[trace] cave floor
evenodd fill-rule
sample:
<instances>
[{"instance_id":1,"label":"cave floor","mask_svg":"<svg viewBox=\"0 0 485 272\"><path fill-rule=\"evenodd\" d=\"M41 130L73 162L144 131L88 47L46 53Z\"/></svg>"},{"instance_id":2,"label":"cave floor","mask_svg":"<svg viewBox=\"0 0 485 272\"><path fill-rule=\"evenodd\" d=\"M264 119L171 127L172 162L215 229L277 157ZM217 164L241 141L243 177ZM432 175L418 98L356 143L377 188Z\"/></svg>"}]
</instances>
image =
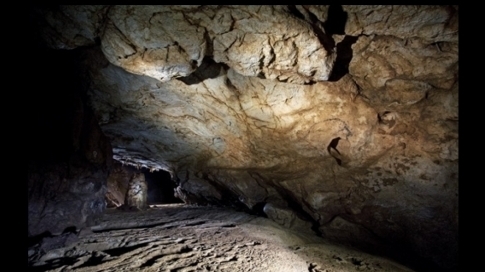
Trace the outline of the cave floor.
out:
<instances>
[{"instance_id":1,"label":"cave floor","mask_svg":"<svg viewBox=\"0 0 485 272\"><path fill-rule=\"evenodd\" d=\"M190 206L182 204L169 204L167 205L153 205L146 211L122 211L114 209L108 209L98 224L77 233L65 234L62 246L48 246L49 239L29 248L29 270L34 271L232 271L315 271L412 271L406 267L384 258L367 254L353 249L333 244L313 234L297 232L285 228L268 219L217 207L197 206Z\"/></svg>"}]
</instances>

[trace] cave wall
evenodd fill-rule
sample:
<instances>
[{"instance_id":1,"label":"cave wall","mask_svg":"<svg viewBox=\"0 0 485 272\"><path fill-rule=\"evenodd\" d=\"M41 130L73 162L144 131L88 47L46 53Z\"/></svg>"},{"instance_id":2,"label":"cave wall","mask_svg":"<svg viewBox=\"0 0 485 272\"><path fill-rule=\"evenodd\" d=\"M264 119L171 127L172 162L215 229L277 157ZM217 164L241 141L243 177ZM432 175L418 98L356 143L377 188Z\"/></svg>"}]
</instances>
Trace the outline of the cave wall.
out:
<instances>
[{"instance_id":1,"label":"cave wall","mask_svg":"<svg viewBox=\"0 0 485 272\"><path fill-rule=\"evenodd\" d=\"M33 66L39 75L36 87L29 95L29 106L32 113L26 123L29 139L26 147L28 151L28 167L27 171L28 195L28 236L31 237L47 233L54 235L62 233L66 229L73 227L79 229L94 222L105 209L104 195L106 190L106 182L109 168L112 162L112 148L109 141L102 131L86 99L86 89L76 62L77 52L54 52L53 50L36 48Z\"/></svg>"},{"instance_id":2,"label":"cave wall","mask_svg":"<svg viewBox=\"0 0 485 272\"><path fill-rule=\"evenodd\" d=\"M125 196L128 189L128 185L130 180L133 173L129 168L123 166L122 164L115 161L109 173L107 180L106 201L108 208L121 207L125 202Z\"/></svg>"},{"instance_id":3,"label":"cave wall","mask_svg":"<svg viewBox=\"0 0 485 272\"><path fill-rule=\"evenodd\" d=\"M423 259L444 268L456 268L458 244L458 6L303 6L61 6L54 8L36 7L33 12L38 20L39 37L47 47L59 49L84 48L83 58L89 73L88 99L102 130L112 142L114 159L134 166L168 171L191 202L222 204L266 215L289 227L314 230L331 239L409 259Z\"/></svg>"}]
</instances>

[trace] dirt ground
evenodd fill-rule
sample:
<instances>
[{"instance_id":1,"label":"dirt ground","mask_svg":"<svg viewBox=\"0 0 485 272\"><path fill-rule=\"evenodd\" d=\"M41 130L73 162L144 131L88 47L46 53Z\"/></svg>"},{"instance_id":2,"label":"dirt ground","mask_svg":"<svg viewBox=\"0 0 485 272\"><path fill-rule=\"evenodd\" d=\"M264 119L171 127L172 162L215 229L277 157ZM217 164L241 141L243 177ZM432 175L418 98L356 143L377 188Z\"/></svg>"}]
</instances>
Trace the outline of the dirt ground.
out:
<instances>
[{"instance_id":1,"label":"dirt ground","mask_svg":"<svg viewBox=\"0 0 485 272\"><path fill-rule=\"evenodd\" d=\"M192 271L242 271L280 272L291 271L329 272L340 271L413 271L386 258L374 256L327 242L322 238L310 233L298 233L287 229L268 219L217 207L188 206L183 204L154 205L146 211L124 211L108 209L96 226L79 231L75 230L56 237L45 237L28 249L29 271Z\"/></svg>"}]
</instances>

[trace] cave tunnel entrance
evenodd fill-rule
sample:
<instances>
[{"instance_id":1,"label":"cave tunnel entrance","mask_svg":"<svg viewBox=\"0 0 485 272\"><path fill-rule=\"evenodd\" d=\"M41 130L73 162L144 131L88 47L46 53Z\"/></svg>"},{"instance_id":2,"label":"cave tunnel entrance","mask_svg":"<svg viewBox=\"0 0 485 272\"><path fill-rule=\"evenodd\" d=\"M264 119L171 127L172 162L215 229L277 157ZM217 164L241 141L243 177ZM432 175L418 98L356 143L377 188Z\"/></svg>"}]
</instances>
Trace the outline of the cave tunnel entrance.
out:
<instances>
[{"instance_id":1,"label":"cave tunnel entrance","mask_svg":"<svg viewBox=\"0 0 485 272\"><path fill-rule=\"evenodd\" d=\"M105 197L107 208L126 208L127 200L128 196L132 200L137 199L142 195L139 195L141 186L146 188L146 197L146 201L145 205L169 204L174 203L183 203L182 200L174 196L174 190L177 185L171 178L170 173L162 170L150 172L150 170L146 168L138 168L117 162L108 179L107 190ZM140 181L138 177L134 177L135 174L143 174L145 185L139 183ZM132 198L137 195L139 197ZM128 205L133 205L133 202ZM134 183L131 184L132 179Z\"/></svg>"},{"instance_id":2,"label":"cave tunnel entrance","mask_svg":"<svg viewBox=\"0 0 485 272\"><path fill-rule=\"evenodd\" d=\"M147 168L143 168L139 171L145 174L145 179L148 186L148 190L147 205L161 204L178 203L184 203L180 199L174 196L174 191L176 184L172 181L170 173L162 170L150 172Z\"/></svg>"}]
</instances>

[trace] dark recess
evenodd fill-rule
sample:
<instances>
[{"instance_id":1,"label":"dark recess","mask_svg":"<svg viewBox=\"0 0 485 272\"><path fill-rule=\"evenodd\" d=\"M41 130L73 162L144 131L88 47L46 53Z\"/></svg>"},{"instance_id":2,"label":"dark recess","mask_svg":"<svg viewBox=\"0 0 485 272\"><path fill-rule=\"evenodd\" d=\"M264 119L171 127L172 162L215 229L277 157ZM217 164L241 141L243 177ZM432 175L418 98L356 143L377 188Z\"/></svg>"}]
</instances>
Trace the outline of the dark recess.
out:
<instances>
[{"instance_id":1,"label":"dark recess","mask_svg":"<svg viewBox=\"0 0 485 272\"><path fill-rule=\"evenodd\" d=\"M348 16L346 11L345 13L341 5L330 5L328 11L327 19L325 23L323 24L324 26L325 32L330 36L335 34L344 35L345 35L345 27Z\"/></svg>"},{"instance_id":2,"label":"dark recess","mask_svg":"<svg viewBox=\"0 0 485 272\"><path fill-rule=\"evenodd\" d=\"M313 223L312 224L311 230L318 236L322 236L322 233L319 228L320 225L317 220L313 219L313 217L305 211L298 201L291 193L287 191L283 188L280 188L275 182L271 182L273 183L272 187L276 190L283 200L284 199L287 203L289 208L294 212L295 212L296 216L303 220Z\"/></svg>"},{"instance_id":3,"label":"dark recess","mask_svg":"<svg viewBox=\"0 0 485 272\"><path fill-rule=\"evenodd\" d=\"M259 202L253 206L252 211L253 214L259 216L268 218L264 211L264 206L268 203L264 202Z\"/></svg>"},{"instance_id":4,"label":"dark recess","mask_svg":"<svg viewBox=\"0 0 485 272\"><path fill-rule=\"evenodd\" d=\"M288 5L288 8L292 15L296 16L296 17L301 19L304 20L305 20L305 18L303 14L297 9L295 5Z\"/></svg>"},{"instance_id":5,"label":"dark recess","mask_svg":"<svg viewBox=\"0 0 485 272\"><path fill-rule=\"evenodd\" d=\"M351 36L346 36L341 42L337 44L337 56L335 64L331 74L328 81L337 81L350 71L348 68L353 55L353 50L352 52L351 46L357 41L357 37ZM327 21L323 24L326 34L330 37L335 34L341 35L345 35L345 27L348 17L347 12L344 12L341 5L330 5L328 11L328 16Z\"/></svg>"},{"instance_id":6,"label":"dark recess","mask_svg":"<svg viewBox=\"0 0 485 272\"><path fill-rule=\"evenodd\" d=\"M40 48L32 60L39 69L35 69L37 74L36 81L36 86L49 86L48 88L34 89L29 89L28 94L29 111L32 113L26 123L26 126L28 135L35 135L27 143L30 159L46 162L49 161L67 161L69 157L74 151L71 140L71 131L75 114L75 104L79 97L85 95L80 86L72 83L80 81L79 76L81 73L78 66L79 60L79 50L56 50ZM40 67L41 62L46 66Z\"/></svg>"},{"instance_id":7,"label":"dark recess","mask_svg":"<svg viewBox=\"0 0 485 272\"><path fill-rule=\"evenodd\" d=\"M374 233L371 229L366 229L371 236L378 241L378 245L358 240L347 241L350 246L372 255L384 257L406 266L416 272L427 272L431 271L436 272L450 272L457 271L452 268L448 269L444 268L435 263L431 260L425 258L418 255L411 245L403 239L406 239L396 235L395 237L387 240ZM346 214L340 214L341 217L351 222L353 220ZM343 241L335 240L338 244ZM359 264L352 261L355 265Z\"/></svg>"},{"instance_id":8,"label":"dark recess","mask_svg":"<svg viewBox=\"0 0 485 272\"><path fill-rule=\"evenodd\" d=\"M353 55L353 51L351 46L357 41L358 37L352 36L346 36L341 42L337 44L337 57L331 74L329 77L329 81L337 81L349 72L349 64L352 59Z\"/></svg>"},{"instance_id":9,"label":"dark recess","mask_svg":"<svg viewBox=\"0 0 485 272\"><path fill-rule=\"evenodd\" d=\"M328 52L332 52L336 46L337 57L331 74L328 81L337 81L350 71L348 68L353 55L351 47L357 40L358 37L350 36L346 36L341 42L336 45L332 37L333 34L341 35L345 35L345 27L348 17L347 11L345 13L341 5L330 5L328 9L328 13L326 22L322 23L317 17L304 6L301 6L306 9L312 27L320 42ZM304 20L305 16L293 5L289 5L288 8L292 15Z\"/></svg>"},{"instance_id":10,"label":"dark recess","mask_svg":"<svg viewBox=\"0 0 485 272\"><path fill-rule=\"evenodd\" d=\"M204 173L203 172L202 177L202 178L208 182L210 184L217 190L218 190L223 199L219 200L213 199L214 203L223 207L228 206L232 208L237 211L241 211L246 212L252 214L252 211L243 203L239 200L239 196L228 188L218 183L218 181L211 178L210 178L208 174ZM213 201L208 201L211 202Z\"/></svg>"},{"instance_id":11,"label":"dark recess","mask_svg":"<svg viewBox=\"0 0 485 272\"><path fill-rule=\"evenodd\" d=\"M337 149L338 142L342 138L338 137L333 139L332 140L327 147L327 150L330 155L335 158L339 166L340 164L340 167L342 163L341 159L332 154L333 153L332 150L335 150L340 156L340 152Z\"/></svg>"},{"instance_id":12,"label":"dark recess","mask_svg":"<svg viewBox=\"0 0 485 272\"><path fill-rule=\"evenodd\" d=\"M200 66L191 74L185 77L176 78L183 82L187 85L197 84L207 79L211 78L215 78L219 76L221 72L221 69L227 70L227 65L216 63L213 59L209 57L205 57L202 62Z\"/></svg>"},{"instance_id":13,"label":"dark recess","mask_svg":"<svg viewBox=\"0 0 485 272\"><path fill-rule=\"evenodd\" d=\"M318 20L318 18L312 13L308 11L308 14L311 21L313 30L320 42L327 52L332 52L335 46L335 42L332 37L332 33L328 33L324 26L322 28L322 22ZM326 33L323 32L326 31Z\"/></svg>"},{"instance_id":14,"label":"dark recess","mask_svg":"<svg viewBox=\"0 0 485 272\"><path fill-rule=\"evenodd\" d=\"M175 182L172 181L170 173L162 170L151 172L147 169L144 168L142 171L144 173L145 177L148 187L148 191L147 204L151 205L152 204L182 203L182 201L174 196L174 189L176 186Z\"/></svg>"}]
</instances>

